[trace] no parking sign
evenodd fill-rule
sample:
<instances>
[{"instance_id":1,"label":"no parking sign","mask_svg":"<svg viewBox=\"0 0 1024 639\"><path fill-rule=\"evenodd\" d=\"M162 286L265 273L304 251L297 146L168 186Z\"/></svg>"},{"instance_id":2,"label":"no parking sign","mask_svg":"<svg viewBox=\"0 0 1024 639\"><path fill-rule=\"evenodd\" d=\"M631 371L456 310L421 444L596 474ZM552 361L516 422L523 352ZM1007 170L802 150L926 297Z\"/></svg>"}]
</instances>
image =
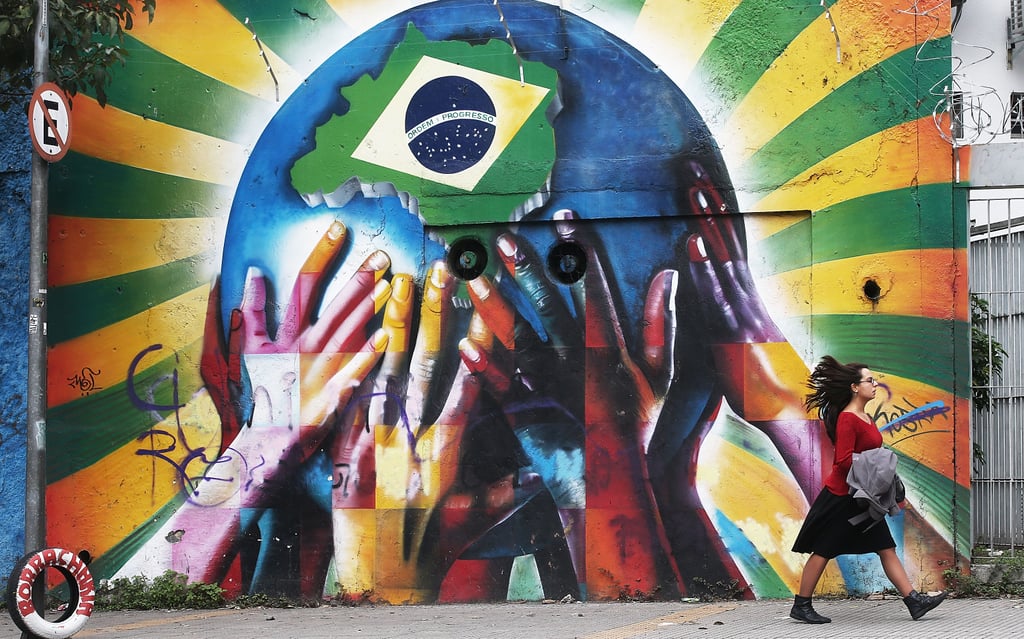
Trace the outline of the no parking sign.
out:
<instances>
[{"instance_id":1,"label":"no parking sign","mask_svg":"<svg viewBox=\"0 0 1024 639\"><path fill-rule=\"evenodd\" d=\"M50 162L56 162L64 156L69 148L72 131L69 103L65 94L55 83L47 82L38 86L33 94L29 109L29 118L30 132L33 145L42 158Z\"/></svg>"}]
</instances>

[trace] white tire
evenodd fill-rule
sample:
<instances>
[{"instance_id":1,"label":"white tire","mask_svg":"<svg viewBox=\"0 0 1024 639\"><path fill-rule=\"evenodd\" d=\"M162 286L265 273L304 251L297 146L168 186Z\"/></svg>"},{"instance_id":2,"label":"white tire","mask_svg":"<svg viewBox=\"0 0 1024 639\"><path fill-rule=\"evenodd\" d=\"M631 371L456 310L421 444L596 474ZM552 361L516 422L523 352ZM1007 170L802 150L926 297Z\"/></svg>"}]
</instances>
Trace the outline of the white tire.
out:
<instances>
[{"instance_id":1,"label":"white tire","mask_svg":"<svg viewBox=\"0 0 1024 639\"><path fill-rule=\"evenodd\" d=\"M30 553L19 560L12 571L8 581L6 602L14 623L23 631L39 639L62 639L70 637L82 629L91 615L95 599L95 586L85 561L77 554L69 550L58 548L47 548ZM44 578L47 568L53 569L62 574L67 583L70 597L66 610L56 619L52 621L45 619L36 608L33 598L34 586L38 579Z\"/></svg>"}]
</instances>

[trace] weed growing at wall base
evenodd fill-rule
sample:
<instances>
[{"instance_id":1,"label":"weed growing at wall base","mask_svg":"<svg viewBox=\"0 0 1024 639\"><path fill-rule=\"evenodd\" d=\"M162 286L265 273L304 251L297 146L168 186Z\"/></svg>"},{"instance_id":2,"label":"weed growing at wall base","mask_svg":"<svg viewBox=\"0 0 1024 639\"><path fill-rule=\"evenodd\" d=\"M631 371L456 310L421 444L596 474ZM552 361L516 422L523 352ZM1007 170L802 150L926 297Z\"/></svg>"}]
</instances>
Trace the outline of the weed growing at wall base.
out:
<instances>
[{"instance_id":1,"label":"weed growing at wall base","mask_svg":"<svg viewBox=\"0 0 1024 639\"><path fill-rule=\"evenodd\" d=\"M139 576L102 581L96 591L96 608L103 610L113 610L130 609L141 610L164 609L206 609L219 608L225 604L223 589L215 584L189 583L185 575L170 570L150 581L146 576Z\"/></svg>"},{"instance_id":2,"label":"weed growing at wall base","mask_svg":"<svg viewBox=\"0 0 1024 639\"><path fill-rule=\"evenodd\" d=\"M144 610L213 609L229 606L240 608L292 608L296 607L381 605L387 603L370 590L357 593L347 592L339 587L339 594L319 600L301 600L263 593L243 594L229 601L225 600L224 591L219 585L203 583L189 583L186 575L169 570L151 580L144 576L122 577L111 580L103 580L97 585L95 607L99 610ZM62 610L68 603L68 588L64 584L47 593L47 609L54 611ZM6 608L6 603L0 603L0 608Z\"/></svg>"},{"instance_id":3,"label":"weed growing at wall base","mask_svg":"<svg viewBox=\"0 0 1024 639\"><path fill-rule=\"evenodd\" d=\"M225 598L223 589L215 584L189 583L185 575L170 570L150 581L144 575L102 582L97 589L97 608L102 610L212 609L229 605L240 608L267 607L272 608L313 607L325 604L354 606L379 604L384 603L371 590L359 593L350 593L340 589L339 595L319 601L298 600L282 596L275 596L264 593L242 594L228 602Z\"/></svg>"},{"instance_id":4,"label":"weed growing at wall base","mask_svg":"<svg viewBox=\"0 0 1024 639\"><path fill-rule=\"evenodd\" d=\"M943 576L949 588L959 596L968 597L988 597L992 598L1008 596L1015 597L1024 596L1024 556L1011 551L994 556L985 556L976 549L972 564L972 574L964 574L953 568L944 571Z\"/></svg>"},{"instance_id":5,"label":"weed growing at wall base","mask_svg":"<svg viewBox=\"0 0 1024 639\"><path fill-rule=\"evenodd\" d=\"M1024 595L1024 584L1004 579L992 583L984 581L972 575L961 574L954 569L947 569L943 575L950 589L959 597L997 598L1007 596L1018 597Z\"/></svg>"}]
</instances>

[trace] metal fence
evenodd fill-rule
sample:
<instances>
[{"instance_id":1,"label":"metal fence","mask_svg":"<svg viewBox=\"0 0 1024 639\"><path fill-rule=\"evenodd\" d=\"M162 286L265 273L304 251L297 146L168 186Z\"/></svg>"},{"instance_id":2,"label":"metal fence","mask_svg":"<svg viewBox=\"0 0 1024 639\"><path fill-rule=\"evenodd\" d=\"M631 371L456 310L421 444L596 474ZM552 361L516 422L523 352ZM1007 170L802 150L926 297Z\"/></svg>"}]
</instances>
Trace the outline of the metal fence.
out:
<instances>
[{"instance_id":1,"label":"metal fence","mask_svg":"<svg viewBox=\"0 0 1024 639\"><path fill-rule=\"evenodd\" d=\"M992 356L997 341L1005 350L1001 376L994 376L981 390L987 390L991 399L989 411L975 406L972 416L972 434L976 454L973 465L972 484L972 525L974 546L989 549L1024 549L1024 192L975 189L970 194L970 217L969 278L971 294L988 306L988 315L981 327L989 337L983 344Z\"/></svg>"}]
</instances>

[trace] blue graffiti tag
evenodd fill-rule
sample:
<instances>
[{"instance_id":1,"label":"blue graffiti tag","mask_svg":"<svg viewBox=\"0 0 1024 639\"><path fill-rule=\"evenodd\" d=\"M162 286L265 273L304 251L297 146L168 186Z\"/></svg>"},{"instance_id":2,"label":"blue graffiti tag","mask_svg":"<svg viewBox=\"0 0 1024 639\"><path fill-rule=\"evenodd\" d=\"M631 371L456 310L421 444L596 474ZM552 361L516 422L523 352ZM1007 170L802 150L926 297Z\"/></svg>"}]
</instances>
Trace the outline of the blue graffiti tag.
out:
<instances>
[{"instance_id":1,"label":"blue graffiti tag","mask_svg":"<svg viewBox=\"0 0 1024 639\"><path fill-rule=\"evenodd\" d=\"M915 408L891 420L884 426L879 429L882 432L889 430L896 432L903 430L911 432L915 432L920 422L925 421L929 422L936 417L948 413L950 408L941 401L937 400Z\"/></svg>"}]
</instances>

